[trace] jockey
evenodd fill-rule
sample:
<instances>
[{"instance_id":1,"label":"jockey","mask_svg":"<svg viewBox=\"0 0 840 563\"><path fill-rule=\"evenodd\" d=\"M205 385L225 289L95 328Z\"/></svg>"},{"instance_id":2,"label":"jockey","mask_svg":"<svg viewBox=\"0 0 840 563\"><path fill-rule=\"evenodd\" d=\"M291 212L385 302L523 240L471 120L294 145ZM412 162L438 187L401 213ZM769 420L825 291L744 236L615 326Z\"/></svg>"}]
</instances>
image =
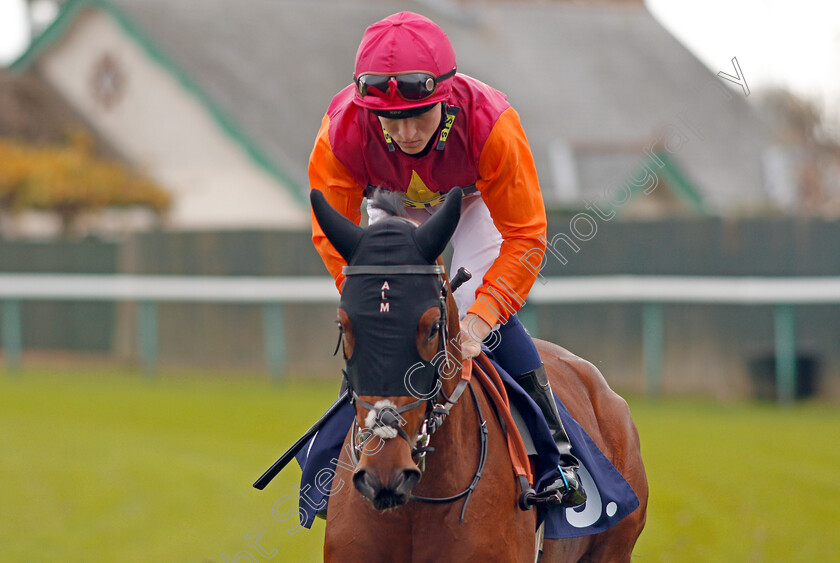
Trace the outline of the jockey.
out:
<instances>
[{"instance_id":1,"label":"jockey","mask_svg":"<svg viewBox=\"0 0 840 563\"><path fill-rule=\"evenodd\" d=\"M474 276L453 293L461 316L460 349L465 360L478 354L485 339L494 346L494 356L541 408L560 452L560 464L542 492L557 493L565 505L578 506L587 499L577 476L578 460L569 452L571 447L535 345L516 315L535 280L531 270L520 263L536 252L541 256L545 250L546 216L532 155L516 111L508 104L504 94L471 77L456 72L455 52L446 34L428 18L409 12L400 12L371 25L364 34L356 56L354 82L335 96L323 119L308 166L311 188L320 190L333 207L359 225L361 205L367 189L381 188L405 194L406 215L422 224L455 186L465 188L460 221L452 238L452 271L465 266ZM341 291L345 261L330 244L313 215L313 242ZM385 212L368 205L369 222L380 220Z\"/></svg>"}]
</instances>

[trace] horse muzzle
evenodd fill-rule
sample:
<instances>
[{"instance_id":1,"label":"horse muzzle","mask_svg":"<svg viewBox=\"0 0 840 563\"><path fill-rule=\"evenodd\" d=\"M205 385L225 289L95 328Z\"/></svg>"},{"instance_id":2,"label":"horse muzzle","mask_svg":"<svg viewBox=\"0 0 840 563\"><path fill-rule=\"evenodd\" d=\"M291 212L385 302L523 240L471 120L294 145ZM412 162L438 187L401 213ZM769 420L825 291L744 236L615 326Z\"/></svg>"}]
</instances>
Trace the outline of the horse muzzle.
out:
<instances>
[{"instance_id":1,"label":"horse muzzle","mask_svg":"<svg viewBox=\"0 0 840 563\"><path fill-rule=\"evenodd\" d=\"M357 490L378 510L386 510L398 507L407 503L411 492L421 478L421 472L416 468L398 468L393 471L388 482L383 484L375 468L359 468L353 475L353 483Z\"/></svg>"}]
</instances>

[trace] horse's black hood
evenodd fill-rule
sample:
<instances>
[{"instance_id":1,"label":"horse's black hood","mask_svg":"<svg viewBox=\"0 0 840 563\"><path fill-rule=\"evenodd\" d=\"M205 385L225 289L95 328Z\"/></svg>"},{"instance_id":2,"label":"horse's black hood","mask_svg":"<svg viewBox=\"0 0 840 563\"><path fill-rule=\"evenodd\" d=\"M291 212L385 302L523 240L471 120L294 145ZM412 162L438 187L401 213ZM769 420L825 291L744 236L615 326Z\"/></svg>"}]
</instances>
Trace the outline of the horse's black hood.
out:
<instances>
[{"instance_id":1,"label":"horse's black hood","mask_svg":"<svg viewBox=\"0 0 840 563\"><path fill-rule=\"evenodd\" d=\"M347 360L346 370L351 388L360 395L403 396L423 397L431 392L437 380L434 367L422 359L417 350L415 335L420 318L426 310L440 305L441 282L436 275L365 275L349 276L344 285L340 306L347 314L352 324L354 339L353 355Z\"/></svg>"},{"instance_id":2,"label":"horse's black hood","mask_svg":"<svg viewBox=\"0 0 840 563\"><path fill-rule=\"evenodd\" d=\"M427 269L425 273L403 273L394 266L433 266L454 231L460 212L461 190L450 192L442 208L421 226L401 217L388 217L363 230L342 216L329 205L320 193L313 191L311 200L316 217L329 240L345 258L351 268L342 288L340 307L346 312L352 324L354 339L353 355L347 360L347 374L351 388L360 395L403 396L426 397L438 381L434 366L420 358L416 344L416 331L421 316L427 309L441 305L442 277ZM366 266L387 267L383 272L372 273L366 270L356 274L353 269Z\"/></svg>"}]
</instances>

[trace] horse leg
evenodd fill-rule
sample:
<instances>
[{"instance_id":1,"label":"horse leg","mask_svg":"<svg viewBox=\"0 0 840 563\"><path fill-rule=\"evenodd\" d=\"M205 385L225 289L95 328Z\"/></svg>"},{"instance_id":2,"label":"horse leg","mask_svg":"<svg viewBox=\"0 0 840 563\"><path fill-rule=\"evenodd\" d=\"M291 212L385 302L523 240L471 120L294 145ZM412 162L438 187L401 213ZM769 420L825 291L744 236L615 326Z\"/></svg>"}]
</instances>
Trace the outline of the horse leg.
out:
<instances>
[{"instance_id":1,"label":"horse leg","mask_svg":"<svg viewBox=\"0 0 840 563\"><path fill-rule=\"evenodd\" d=\"M545 540L543 555L540 563L630 563L634 545L641 529L632 514L620 523L606 531L596 535L577 538L550 540Z\"/></svg>"},{"instance_id":2,"label":"horse leg","mask_svg":"<svg viewBox=\"0 0 840 563\"><path fill-rule=\"evenodd\" d=\"M582 560L582 558L589 548L591 541L589 537L582 537L580 538L558 539L546 539L543 544L543 554L540 563L575 563Z\"/></svg>"}]
</instances>

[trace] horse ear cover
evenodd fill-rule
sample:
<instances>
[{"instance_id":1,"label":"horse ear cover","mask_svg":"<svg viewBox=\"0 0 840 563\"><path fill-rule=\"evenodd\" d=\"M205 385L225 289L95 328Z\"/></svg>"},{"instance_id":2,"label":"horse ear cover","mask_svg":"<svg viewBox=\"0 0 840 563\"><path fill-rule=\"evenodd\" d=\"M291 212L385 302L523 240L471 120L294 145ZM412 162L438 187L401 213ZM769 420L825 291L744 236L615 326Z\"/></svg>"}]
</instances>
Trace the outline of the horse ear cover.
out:
<instances>
[{"instance_id":1,"label":"horse ear cover","mask_svg":"<svg viewBox=\"0 0 840 563\"><path fill-rule=\"evenodd\" d=\"M364 230L342 215L329 204L321 191L314 189L310 191L310 199L315 216L321 228L329 241L344 259L349 262L362 237Z\"/></svg>"},{"instance_id":2,"label":"horse ear cover","mask_svg":"<svg viewBox=\"0 0 840 563\"><path fill-rule=\"evenodd\" d=\"M430 263L435 262L445 248L455 229L460 218L462 197L462 188L455 188L448 192L443 207L417 228L414 234L417 247L421 253Z\"/></svg>"}]
</instances>

